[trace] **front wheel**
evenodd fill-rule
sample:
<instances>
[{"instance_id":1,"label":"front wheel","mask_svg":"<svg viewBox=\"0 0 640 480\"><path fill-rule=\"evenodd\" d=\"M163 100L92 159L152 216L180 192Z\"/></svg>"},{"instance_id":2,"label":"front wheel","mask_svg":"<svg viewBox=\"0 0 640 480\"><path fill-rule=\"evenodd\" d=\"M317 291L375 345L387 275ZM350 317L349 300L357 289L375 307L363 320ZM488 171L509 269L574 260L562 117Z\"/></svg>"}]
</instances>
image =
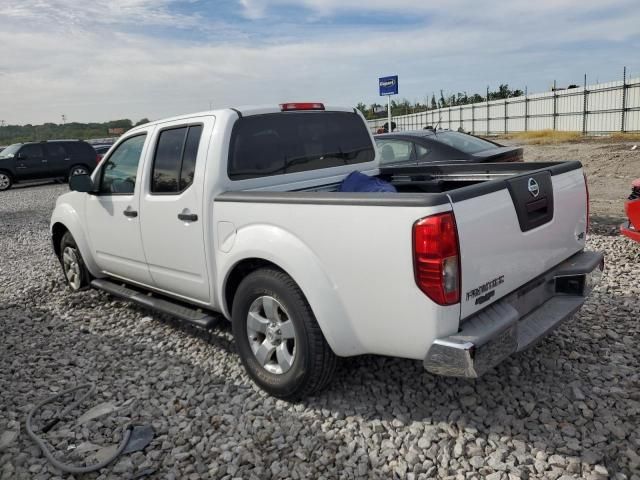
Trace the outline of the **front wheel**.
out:
<instances>
[{"instance_id":1,"label":"front wheel","mask_svg":"<svg viewBox=\"0 0 640 480\"><path fill-rule=\"evenodd\" d=\"M73 291L78 291L88 286L90 282L90 274L85 264L79 249L73 237L70 232L66 232L63 236L60 243L60 259L66 282Z\"/></svg>"},{"instance_id":2,"label":"front wheel","mask_svg":"<svg viewBox=\"0 0 640 480\"><path fill-rule=\"evenodd\" d=\"M248 374L258 386L273 396L288 400L296 400L320 391L328 385L336 368L337 358L327 343L309 305L296 283L285 273L276 269L264 268L251 273L240 284L233 301L232 316L233 333L242 362Z\"/></svg>"}]
</instances>

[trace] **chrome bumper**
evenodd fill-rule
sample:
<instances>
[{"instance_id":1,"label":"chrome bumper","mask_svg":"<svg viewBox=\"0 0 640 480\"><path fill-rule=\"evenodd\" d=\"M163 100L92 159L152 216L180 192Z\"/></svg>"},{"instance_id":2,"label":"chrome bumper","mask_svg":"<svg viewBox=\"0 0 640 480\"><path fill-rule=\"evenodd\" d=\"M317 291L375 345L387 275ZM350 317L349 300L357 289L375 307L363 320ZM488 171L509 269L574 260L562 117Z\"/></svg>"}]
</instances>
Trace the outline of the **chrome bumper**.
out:
<instances>
[{"instance_id":1,"label":"chrome bumper","mask_svg":"<svg viewBox=\"0 0 640 480\"><path fill-rule=\"evenodd\" d=\"M424 360L424 368L433 374L474 378L480 376L510 355L532 346L580 309L591 290L600 280L604 266L603 253L583 251L575 255L544 274L462 322L460 330L454 335L434 340Z\"/></svg>"}]
</instances>

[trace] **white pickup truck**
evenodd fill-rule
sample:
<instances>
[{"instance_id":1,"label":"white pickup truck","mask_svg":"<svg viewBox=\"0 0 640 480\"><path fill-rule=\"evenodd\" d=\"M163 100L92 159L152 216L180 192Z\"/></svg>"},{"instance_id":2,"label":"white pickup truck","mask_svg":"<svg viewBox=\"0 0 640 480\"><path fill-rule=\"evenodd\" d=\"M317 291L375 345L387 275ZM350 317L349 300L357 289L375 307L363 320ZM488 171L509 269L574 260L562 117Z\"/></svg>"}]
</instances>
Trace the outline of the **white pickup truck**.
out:
<instances>
[{"instance_id":1,"label":"white pickup truck","mask_svg":"<svg viewBox=\"0 0 640 480\"><path fill-rule=\"evenodd\" d=\"M240 358L254 382L272 395L291 400L317 392L329 383L338 357L374 354L420 359L428 372L474 378L541 338L579 309L604 267L601 253L584 251L588 222L588 193L580 162L439 165L434 166L379 168L375 145L363 118L355 109L296 103L270 107L217 110L148 123L130 130L110 149L92 175L75 175L70 181L71 192L59 197L51 221L52 243L70 287L75 290L91 286L207 328L220 316L230 319ZM391 183L398 193L341 192L338 185L355 170Z\"/></svg>"}]
</instances>

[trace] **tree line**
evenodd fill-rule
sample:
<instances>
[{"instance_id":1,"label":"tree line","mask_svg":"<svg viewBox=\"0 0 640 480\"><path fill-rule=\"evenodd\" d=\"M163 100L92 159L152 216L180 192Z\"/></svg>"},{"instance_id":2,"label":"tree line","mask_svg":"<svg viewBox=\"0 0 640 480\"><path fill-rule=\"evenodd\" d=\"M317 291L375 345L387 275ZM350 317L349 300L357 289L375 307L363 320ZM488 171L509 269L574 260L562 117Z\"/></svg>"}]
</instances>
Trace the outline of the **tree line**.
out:
<instances>
[{"instance_id":1,"label":"tree line","mask_svg":"<svg viewBox=\"0 0 640 480\"><path fill-rule=\"evenodd\" d=\"M442 89L437 99L435 94L432 94L430 101L425 97L424 102L416 101L413 103L406 99L399 101L391 99L391 112L393 116L417 113L442 108L465 105L496 100L522 96L525 93L519 89L512 90L507 84L501 84L496 91L489 91L483 96L477 93L469 95L465 92L461 92L445 95ZM377 118L386 115L387 106L375 102L369 106L362 102L359 102L356 107L364 114L367 119Z\"/></svg>"},{"instance_id":2,"label":"tree line","mask_svg":"<svg viewBox=\"0 0 640 480\"><path fill-rule=\"evenodd\" d=\"M5 146L14 143L19 143L57 139L80 139L84 140L94 138L103 138L117 136L109 133L109 129L120 128L126 131L135 126L150 122L145 118L134 124L130 119L124 119L116 120L100 123L87 123L71 122L63 124L47 123L40 125L34 125L30 124L22 125L6 125L0 126L0 144Z\"/></svg>"}]
</instances>

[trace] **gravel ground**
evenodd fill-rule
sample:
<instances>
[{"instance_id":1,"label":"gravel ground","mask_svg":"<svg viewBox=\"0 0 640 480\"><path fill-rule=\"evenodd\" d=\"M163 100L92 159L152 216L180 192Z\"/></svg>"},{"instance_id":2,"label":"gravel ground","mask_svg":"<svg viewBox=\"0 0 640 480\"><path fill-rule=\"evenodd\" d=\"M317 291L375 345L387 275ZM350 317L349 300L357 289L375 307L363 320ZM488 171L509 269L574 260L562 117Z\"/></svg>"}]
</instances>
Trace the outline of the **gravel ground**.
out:
<instances>
[{"instance_id":1,"label":"gravel ground","mask_svg":"<svg viewBox=\"0 0 640 480\"><path fill-rule=\"evenodd\" d=\"M99 457L120 439L122 426L128 421L153 424L157 434L146 451L124 456L102 471L76 478L126 478L154 468L151 478L173 479L238 478L396 478L419 479L435 478L503 480L534 478L640 479L640 379L637 343L640 337L637 265L640 247L621 237L591 235L590 248L605 250L608 264L604 281L577 317L533 349L510 359L478 381L436 377L424 372L420 362L369 356L343 360L330 390L300 404L290 404L268 397L252 385L236 356L230 330L226 325L207 334L178 325L169 318L122 303L94 290L73 294L64 286L60 270L51 250L47 227L56 197L67 189L61 184L12 189L0 195L0 479L35 479L72 478L52 469L24 432L26 411L51 394L88 381L97 382L97 392L80 411L99 404L118 411L79 425L69 421L58 425L46 437L64 459ZM52 409L42 411L38 425L53 414Z\"/></svg>"}]
</instances>

